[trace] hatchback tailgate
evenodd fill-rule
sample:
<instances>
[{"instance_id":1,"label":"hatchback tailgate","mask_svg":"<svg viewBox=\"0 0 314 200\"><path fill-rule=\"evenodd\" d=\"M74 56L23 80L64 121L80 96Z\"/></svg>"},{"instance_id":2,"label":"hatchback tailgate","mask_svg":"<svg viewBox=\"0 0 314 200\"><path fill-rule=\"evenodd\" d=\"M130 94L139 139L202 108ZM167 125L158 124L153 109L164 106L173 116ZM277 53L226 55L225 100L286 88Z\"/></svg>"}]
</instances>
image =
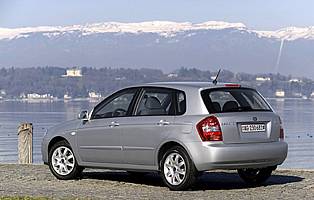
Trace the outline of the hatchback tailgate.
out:
<instances>
[{"instance_id":1,"label":"hatchback tailgate","mask_svg":"<svg viewBox=\"0 0 314 200\"><path fill-rule=\"evenodd\" d=\"M272 112L232 112L230 113L217 113L216 116L219 120L223 136L224 143L250 143L269 142L278 141L280 133L280 121L279 116Z\"/></svg>"}]
</instances>

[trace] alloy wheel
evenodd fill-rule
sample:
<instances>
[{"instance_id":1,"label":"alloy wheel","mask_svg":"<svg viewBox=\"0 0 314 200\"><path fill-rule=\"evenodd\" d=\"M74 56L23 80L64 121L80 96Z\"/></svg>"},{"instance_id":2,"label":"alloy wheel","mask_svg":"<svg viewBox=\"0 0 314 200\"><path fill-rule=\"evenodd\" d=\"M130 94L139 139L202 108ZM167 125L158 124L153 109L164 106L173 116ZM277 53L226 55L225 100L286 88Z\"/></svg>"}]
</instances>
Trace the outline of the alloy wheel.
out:
<instances>
[{"instance_id":1,"label":"alloy wheel","mask_svg":"<svg viewBox=\"0 0 314 200\"><path fill-rule=\"evenodd\" d=\"M164 174L167 181L169 183L172 185L178 185L182 183L183 182L186 175L186 164L182 156L178 153L170 153L165 160L164 165Z\"/></svg>"},{"instance_id":2,"label":"alloy wheel","mask_svg":"<svg viewBox=\"0 0 314 200\"><path fill-rule=\"evenodd\" d=\"M75 159L72 150L67 147L63 146L59 146L61 147L56 148L53 153L51 158L53 170L60 175L65 176L69 174L73 171L75 164Z\"/></svg>"}]
</instances>

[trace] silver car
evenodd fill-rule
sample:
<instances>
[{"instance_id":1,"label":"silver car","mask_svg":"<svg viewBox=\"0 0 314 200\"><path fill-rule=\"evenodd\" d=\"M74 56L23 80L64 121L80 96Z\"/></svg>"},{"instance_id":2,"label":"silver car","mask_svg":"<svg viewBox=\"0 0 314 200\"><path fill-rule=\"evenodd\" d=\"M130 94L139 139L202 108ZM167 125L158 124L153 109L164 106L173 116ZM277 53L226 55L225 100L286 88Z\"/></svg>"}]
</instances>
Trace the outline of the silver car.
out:
<instances>
[{"instance_id":1,"label":"silver car","mask_svg":"<svg viewBox=\"0 0 314 200\"><path fill-rule=\"evenodd\" d=\"M241 178L249 184L261 184L269 178L273 170L286 159L288 145L283 141L284 134L280 118L266 101L256 90L235 84L219 84L215 85L207 82L170 82L166 83L154 83L130 87L119 90L102 101L89 113L85 111L81 112L78 119L61 124L48 130L42 142L42 154L44 163L49 165L51 172L59 179L72 179L78 177L84 168L102 168L126 170L131 174L140 175L146 172L155 171L159 172L165 184L172 190L183 190L191 186L201 172L214 169L237 169Z\"/></svg>"}]
</instances>

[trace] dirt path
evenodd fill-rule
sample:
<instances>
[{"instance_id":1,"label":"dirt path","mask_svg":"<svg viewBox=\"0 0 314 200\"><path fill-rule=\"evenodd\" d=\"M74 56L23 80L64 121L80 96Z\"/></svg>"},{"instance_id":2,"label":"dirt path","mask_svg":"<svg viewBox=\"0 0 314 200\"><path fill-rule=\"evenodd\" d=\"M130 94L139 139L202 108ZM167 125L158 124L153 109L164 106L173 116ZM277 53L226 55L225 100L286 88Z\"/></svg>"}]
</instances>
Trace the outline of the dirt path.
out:
<instances>
[{"instance_id":1,"label":"dirt path","mask_svg":"<svg viewBox=\"0 0 314 200\"><path fill-rule=\"evenodd\" d=\"M280 170L275 172L274 174L264 186L253 188L248 188L241 180L235 171L222 171L208 172L201 176L195 186L190 191L176 192L170 191L163 185L160 177L156 174L149 174L141 178L134 178L125 172L102 170L88 170L84 171L82 180L61 181L57 180L51 175L47 166L41 165L6 165L2 164L0 167L0 196L22 196L45 197L59 199L73 199L77 198L84 199L178 199L187 199L191 200L200 199L277 199L314 199L314 171L300 171Z\"/></svg>"}]
</instances>

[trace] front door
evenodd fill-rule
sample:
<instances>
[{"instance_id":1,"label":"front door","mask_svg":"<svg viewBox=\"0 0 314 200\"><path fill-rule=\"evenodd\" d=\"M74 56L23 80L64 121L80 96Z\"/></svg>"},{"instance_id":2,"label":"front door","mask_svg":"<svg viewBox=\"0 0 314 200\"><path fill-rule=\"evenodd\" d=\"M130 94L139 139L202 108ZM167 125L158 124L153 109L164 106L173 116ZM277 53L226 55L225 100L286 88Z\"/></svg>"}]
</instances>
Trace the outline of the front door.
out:
<instances>
[{"instance_id":1,"label":"front door","mask_svg":"<svg viewBox=\"0 0 314 200\"><path fill-rule=\"evenodd\" d=\"M77 142L79 149L79 154L83 162L102 163L120 163L122 159L122 148L120 138L121 140L121 133L119 127L111 125L114 119L99 119L95 120L91 120L82 125L80 129L78 129L77 134Z\"/></svg>"},{"instance_id":2,"label":"front door","mask_svg":"<svg viewBox=\"0 0 314 200\"><path fill-rule=\"evenodd\" d=\"M77 143L80 157L83 162L94 163L99 163L118 164L123 162L123 155L121 139L122 133L120 127L120 120L130 114L131 107L137 91L134 87L130 89L122 90L112 95L96 106L91 116L89 121L87 121L81 125L77 132Z\"/></svg>"}]
</instances>

